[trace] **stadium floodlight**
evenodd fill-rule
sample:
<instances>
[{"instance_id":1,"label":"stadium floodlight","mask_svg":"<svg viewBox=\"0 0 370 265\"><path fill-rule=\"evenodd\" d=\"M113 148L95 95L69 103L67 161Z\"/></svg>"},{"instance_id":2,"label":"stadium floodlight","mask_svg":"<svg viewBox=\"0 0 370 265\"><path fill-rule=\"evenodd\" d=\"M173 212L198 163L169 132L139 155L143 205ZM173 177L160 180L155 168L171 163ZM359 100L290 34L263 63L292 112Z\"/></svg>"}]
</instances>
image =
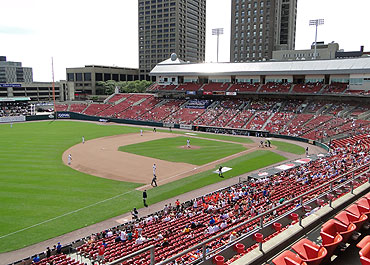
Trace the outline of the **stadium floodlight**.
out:
<instances>
[{"instance_id":1,"label":"stadium floodlight","mask_svg":"<svg viewBox=\"0 0 370 265\"><path fill-rule=\"evenodd\" d=\"M323 25L324 23L324 19L315 19L313 20L309 20L309 26L315 26L316 28L315 35L315 39L314 54L314 58L312 59L316 59L317 53L316 54L317 46L317 30L319 25Z\"/></svg>"},{"instance_id":2,"label":"stadium floodlight","mask_svg":"<svg viewBox=\"0 0 370 265\"><path fill-rule=\"evenodd\" d=\"M224 29L222 28L214 28L216 29L212 29L212 35L217 35L217 61L218 63L219 49L219 35L222 35L224 33Z\"/></svg>"}]
</instances>

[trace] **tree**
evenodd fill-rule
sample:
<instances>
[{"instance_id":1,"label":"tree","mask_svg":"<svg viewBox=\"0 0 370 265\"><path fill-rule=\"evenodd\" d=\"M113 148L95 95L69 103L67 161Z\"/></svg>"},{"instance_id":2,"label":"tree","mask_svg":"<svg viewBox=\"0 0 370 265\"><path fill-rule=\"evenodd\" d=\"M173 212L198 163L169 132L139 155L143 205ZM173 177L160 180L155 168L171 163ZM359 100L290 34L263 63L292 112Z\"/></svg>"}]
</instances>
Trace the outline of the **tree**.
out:
<instances>
[{"instance_id":1,"label":"tree","mask_svg":"<svg viewBox=\"0 0 370 265\"><path fill-rule=\"evenodd\" d=\"M100 81L96 83L99 87L99 89L103 89L107 95L112 94L115 92L115 88L118 87L120 92L125 93L141 93L145 92L146 88L153 84L149 81L144 80L128 81L124 81L118 82L113 80L109 80L107 81Z\"/></svg>"}]
</instances>

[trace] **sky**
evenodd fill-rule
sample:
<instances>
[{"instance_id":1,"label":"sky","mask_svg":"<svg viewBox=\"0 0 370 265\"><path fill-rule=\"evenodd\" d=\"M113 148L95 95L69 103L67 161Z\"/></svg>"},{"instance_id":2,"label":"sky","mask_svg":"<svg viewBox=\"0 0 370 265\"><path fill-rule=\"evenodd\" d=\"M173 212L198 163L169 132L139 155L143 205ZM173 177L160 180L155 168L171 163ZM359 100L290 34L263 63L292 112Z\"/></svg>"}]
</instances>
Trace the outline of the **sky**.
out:
<instances>
[{"instance_id":1,"label":"sky","mask_svg":"<svg viewBox=\"0 0 370 265\"><path fill-rule=\"evenodd\" d=\"M138 27L137 0L0 0L1 11L0 24L0 55L7 56L7 61L21 61L25 67L33 67L34 81L52 82L51 63L52 56L54 61L55 80L64 80L67 67L80 67L91 64L138 68ZM368 13L370 6L370 0L298 0L296 44L296 49L308 49L314 40L315 34L315 27L307 25L310 19L322 18L326 23L318 28L318 41L330 42L334 41L339 43L340 49L347 51L359 50L361 45L365 45L365 51L370 51L370 17ZM220 36L220 42L219 61L226 62L230 60L230 34L231 0L207 0L206 49L206 62L216 61L216 37L211 34L212 28L224 28L224 35Z\"/></svg>"}]
</instances>

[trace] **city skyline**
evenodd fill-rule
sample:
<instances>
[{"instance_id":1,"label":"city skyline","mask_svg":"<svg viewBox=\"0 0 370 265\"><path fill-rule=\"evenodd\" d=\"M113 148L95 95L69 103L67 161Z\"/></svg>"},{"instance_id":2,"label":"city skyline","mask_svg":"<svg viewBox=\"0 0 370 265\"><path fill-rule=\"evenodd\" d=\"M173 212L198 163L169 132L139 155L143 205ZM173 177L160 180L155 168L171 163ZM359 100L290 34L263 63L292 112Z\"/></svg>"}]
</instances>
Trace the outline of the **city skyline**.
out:
<instances>
[{"instance_id":1,"label":"city skyline","mask_svg":"<svg viewBox=\"0 0 370 265\"><path fill-rule=\"evenodd\" d=\"M138 68L138 26L137 1L130 1L108 0L102 5L100 1L73 1L19 0L15 1L3 0L2 9L2 19L0 23L1 55L7 56L8 61L21 61L25 67L33 67L34 81L51 81L51 57L54 57L55 80L65 79L66 67L80 67L91 64ZM362 30L370 26L370 19L365 12L370 5L367 0L356 0L351 2L355 5L348 5L348 1L340 0L298 0L296 49L308 49L314 40L314 27L310 27L308 23L309 19L324 18L326 24L320 27L318 33L318 41L330 42L335 40L345 51L359 50L361 45L365 45L365 51L370 50L370 41ZM225 62L230 60L230 28L231 0L207 0L206 47L206 62L216 61L216 36L212 36L212 28L224 28L224 35L220 36L220 45L219 62Z\"/></svg>"}]
</instances>

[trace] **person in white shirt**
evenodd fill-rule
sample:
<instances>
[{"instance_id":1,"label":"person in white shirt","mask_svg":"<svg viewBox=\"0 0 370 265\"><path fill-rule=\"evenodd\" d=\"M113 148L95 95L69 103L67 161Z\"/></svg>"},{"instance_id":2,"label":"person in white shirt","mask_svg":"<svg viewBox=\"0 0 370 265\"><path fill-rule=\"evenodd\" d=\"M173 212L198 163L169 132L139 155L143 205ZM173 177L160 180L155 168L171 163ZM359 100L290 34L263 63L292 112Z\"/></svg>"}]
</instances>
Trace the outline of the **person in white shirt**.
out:
<instances>
[{"instance_id":1,"label":"person in white shirt","mask_svg":"<svg viewBox=\"0 0 370 265\"><path fill-rule=\"evenodd\" d=\"M143 136L143 131L144 130L140 129L140 135Z\"/></svg>"},{"instance_id":2,"label":"person in white shirt","mask_svg":"<svg viewBox=\"0 0 370 265\"><path fill-rule=\"evenodd\" d=\"M127 239L127 235L125 231L121 231L120 234L120 238L122 242L125 242Z\"/></svg>"},{"instance_id":3,"label":"person in white shirt","mask_svg":"<svg viewBox=\"0 0 370 265\"><path fill-rule=\"evenodd\" d=\"M153 178L151 184L154 188L155 187L157 186L157 181L156 183L157 178L156 173L156 165L154 162L153 167Z\"/></svg>"},{"instance_id":4,"label":"person in white shirt","mask_svg":"<svg viewBox=\"0 0 370 265\"><path fill-rule=\"evenodd\" d=\"M229 242L231 242L235 240L236 238L237 240L237 236L235 231L233 231L230 235Z\"/></svg>"},{"instance_id":5,"label":"person in white shirt","mask_svg":"<svg viewBox=\"0 0 370 265\"><path fill-rule=\"evenodd\" d=\"M225 221L221 223L220 228L223 229L227 227L227 222Z\"/></svg>"},{"instance_id":6,"label":"person in white shirt","mask_svg":"<svg viewBox=\"0 0 370 265\"><path fill-rule=\"evenodd\" d=\"M145 242L145 238L141 236L137 238L135 242L136 245L143 244L141 243Z\"/></svg>"},{"instance_id":7,"label":"person in white shirt","mask_svg":"<svg viewBox=\"0 0 370 265\"><path fill-rule=\"evenodd\" d=\"M82 143L84 144L85 143L85 139L83 135L82 137Z\"/></svg>"},{"instance_id":8,"label":"person in white shirt","mask_svg":"<svg viewBox=\"0 0 370 265\"><path fill-rule=\"evenodd\" d=\"M190 139L187 139L187 147L190 148Z\"/></svg>"},{"instance_id":9,"label":"person in white shirt","mask_svg":"<svg viewBox=\"0 0 370 265\"><path fill-rule=\"evenodd\" d=\"M68 156L68 165L71 165L72 157L70 153Z\"/></svg>"}]
</instances>

